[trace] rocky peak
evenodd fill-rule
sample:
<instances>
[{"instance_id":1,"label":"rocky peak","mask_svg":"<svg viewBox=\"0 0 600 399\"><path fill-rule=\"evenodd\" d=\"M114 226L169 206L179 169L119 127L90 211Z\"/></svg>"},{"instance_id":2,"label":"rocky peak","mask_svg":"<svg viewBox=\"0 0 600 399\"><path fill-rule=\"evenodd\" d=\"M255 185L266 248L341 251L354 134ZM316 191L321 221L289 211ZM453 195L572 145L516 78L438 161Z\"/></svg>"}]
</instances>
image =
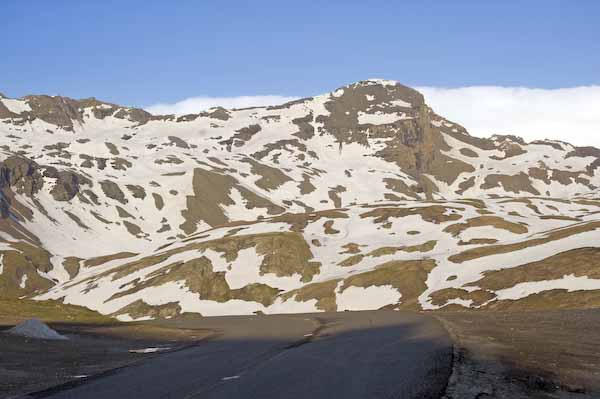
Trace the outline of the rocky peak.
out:
<instances>
[{"instance_id":1,"label":"rocky peak","mask_svg":"<svg viewBox=\"0 0 600 399\"><path fill-rule=\"evenodd\" d=\"M331 94L337 98L341 89L348 94L353 94L366 97L369 102L386 105L417 108L425 103L423 95L415 89L403 85L395 81L380 79L369 79L350 84L338 89Z\"/></svg>"},{"instance_id":2,"label":"rocky peak","mask_svg":"<svg viewBox=\"0 0 600 399\"><path fill-rule=\"evenodd\" d=\"M502 143L515 143L523 145L527 144L526 143L522 137L514 135L504 135L496 134L491 137L491 139L497 142Z\"/></svg>"},{"instance_id":3,"label":"rocky peak","mask_svg":"<svg viewBox=\"0 0 600 399\"><path fill-rule=\"evenodd\" d=\"M321 115L316 118L316 122L322 122L324 131L335 136L340 145L356 143L369 147L385 142L385 146L374 154L391 163L397 164L403 172L413 177L419 183L410 190L429 195L439 190L425 175L443 176L442 181L452 183L461 172L472 171L471 167L457 160L451 160L442 152L450 150L442 136L440 129L432 124L432 118L437 117L425 103L423 95L416 90L393 81L378 79L370 79L339 88L331 93L324 105L330 115Z\"/></svg>"},{"instance_id":4,"label":"rocky peak","mask_svg":"<svg viewBox=\"0 0 600 399\"><path fill-rule=\"evenodd\" d=\"M38 118L48 123L55 125L69 131L73 131L73 121L83 122L79 110L79 105L77 101L66 97L41 95L32 95L24 98L31 109L28 114L29 120Z\"/></svg>"},{"instance_id":5,"label":"rocky peak","mask_svg":"<svg viewBox=\"0 0 600 399\"><path fill-rule=\"evenodd\" d=\"M415 90L394 82L379 80L366 80L342 87L332 92L324 104L325 108L329 111L329 115L319 115L315 121L323 123L324 130L335 136L340 144L355 142L368 146L368 138L373 134L388 134L392 129L400 134L407 121L418 119L422 116L427 117L423 96ZM393 125L393 127L386 127L387 133L381 132L382 128L373 128L380 125ZM407 142L414 141L414 138L404 137Z\"/></svg>"}]
</instances>

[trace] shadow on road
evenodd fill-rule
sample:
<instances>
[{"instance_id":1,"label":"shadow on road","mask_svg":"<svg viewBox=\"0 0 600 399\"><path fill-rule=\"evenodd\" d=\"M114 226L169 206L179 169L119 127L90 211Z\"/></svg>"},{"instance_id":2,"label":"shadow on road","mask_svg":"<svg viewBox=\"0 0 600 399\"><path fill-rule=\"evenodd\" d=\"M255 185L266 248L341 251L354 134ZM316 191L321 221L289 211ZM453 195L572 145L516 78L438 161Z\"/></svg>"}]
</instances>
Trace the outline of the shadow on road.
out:
<instances>
[{"instance_id":1,"label":"shadow on road","mask_svg":"<svg viewBox=\"0 0 600 399\"><path fill-rule=\"evenodd\" d=\"M82 381L57 387L30 395L34 398L112 398L116 397L173 398L336 398L437 398L443 393L451 368L452 346L450 340L438 322L429 317L416 314L386 311L371 312L352 312L328 314L233 317L170 320L162 323L171 327L212 329L218 333L214 338L182 351L166 354L146 362Z\"/></svg>"}]
</instances>

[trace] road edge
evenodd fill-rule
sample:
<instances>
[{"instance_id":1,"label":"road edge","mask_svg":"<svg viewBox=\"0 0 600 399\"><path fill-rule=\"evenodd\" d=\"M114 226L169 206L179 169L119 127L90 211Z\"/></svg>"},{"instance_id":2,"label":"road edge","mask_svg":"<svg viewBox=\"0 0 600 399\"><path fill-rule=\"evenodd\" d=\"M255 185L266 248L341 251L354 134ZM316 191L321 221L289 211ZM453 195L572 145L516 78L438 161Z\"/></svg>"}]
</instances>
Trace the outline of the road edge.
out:
<instances>
[{"instance_id":1,"label":"road edge","mask_svg":"<svg viewBox=\"0 0 600 399\"><path fill-rule=\"evenodd\" d=\"M217 337L221 334L215 330L208 335L190 343L187 343L172 349L158 352L149 356L142 357L127 364L116 367L110 368L83 378L69 380L59 384L35 391L8 397L5 399L41 399L53 394L80 386L92 381L106 377L127 368L136 366L144 362L154 359L158 357L185 350L196 346Z\"/></svg>"}]
</instances>

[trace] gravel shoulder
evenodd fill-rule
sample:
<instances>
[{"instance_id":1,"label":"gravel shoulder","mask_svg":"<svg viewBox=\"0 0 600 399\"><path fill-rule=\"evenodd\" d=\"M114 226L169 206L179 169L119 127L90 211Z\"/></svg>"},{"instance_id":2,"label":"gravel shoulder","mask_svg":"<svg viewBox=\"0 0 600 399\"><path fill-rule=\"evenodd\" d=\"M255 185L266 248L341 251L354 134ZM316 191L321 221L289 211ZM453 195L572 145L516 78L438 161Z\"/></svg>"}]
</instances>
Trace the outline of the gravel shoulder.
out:
<instances>
[{"instance_id":1,"label":"gravel shoulder","mask_svg":"<svg viewBox=\"0 0 600 399\"><path fill-rule=\"evenodd\" d=\"M600 398L600 309L588 310L570 310L515 312L440 312L435 314L452 336L455 346L453 371L445 397L449 399L496 398Z\"/></svg>"}]
</instances>

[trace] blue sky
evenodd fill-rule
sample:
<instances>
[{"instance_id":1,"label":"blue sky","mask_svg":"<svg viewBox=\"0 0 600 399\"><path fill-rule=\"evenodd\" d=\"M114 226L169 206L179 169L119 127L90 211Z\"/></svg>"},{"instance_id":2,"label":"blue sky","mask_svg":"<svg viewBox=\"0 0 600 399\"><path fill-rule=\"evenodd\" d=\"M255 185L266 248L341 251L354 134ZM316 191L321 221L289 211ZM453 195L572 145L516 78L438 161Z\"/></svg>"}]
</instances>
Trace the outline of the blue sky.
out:
<instances>
[{"instance_id":1,"label":"blue sky","mask_svg":"<svg viewBox=\"0 0 600 399\"><path fill-rule=\"evenodd\" d=\"M302 96L321 93L350 82L371 77L394 79L413 86L457 87L485 85L555 88L600 84L600 1L349 1L173 1L36 1L4 0L0 6L0 33L3 39L0 66L0 91L13 97L34 93L59 94L77 98L93 96L116 103L141 106L199 96L281 95Z\"/></svg>"}]
</instances>

